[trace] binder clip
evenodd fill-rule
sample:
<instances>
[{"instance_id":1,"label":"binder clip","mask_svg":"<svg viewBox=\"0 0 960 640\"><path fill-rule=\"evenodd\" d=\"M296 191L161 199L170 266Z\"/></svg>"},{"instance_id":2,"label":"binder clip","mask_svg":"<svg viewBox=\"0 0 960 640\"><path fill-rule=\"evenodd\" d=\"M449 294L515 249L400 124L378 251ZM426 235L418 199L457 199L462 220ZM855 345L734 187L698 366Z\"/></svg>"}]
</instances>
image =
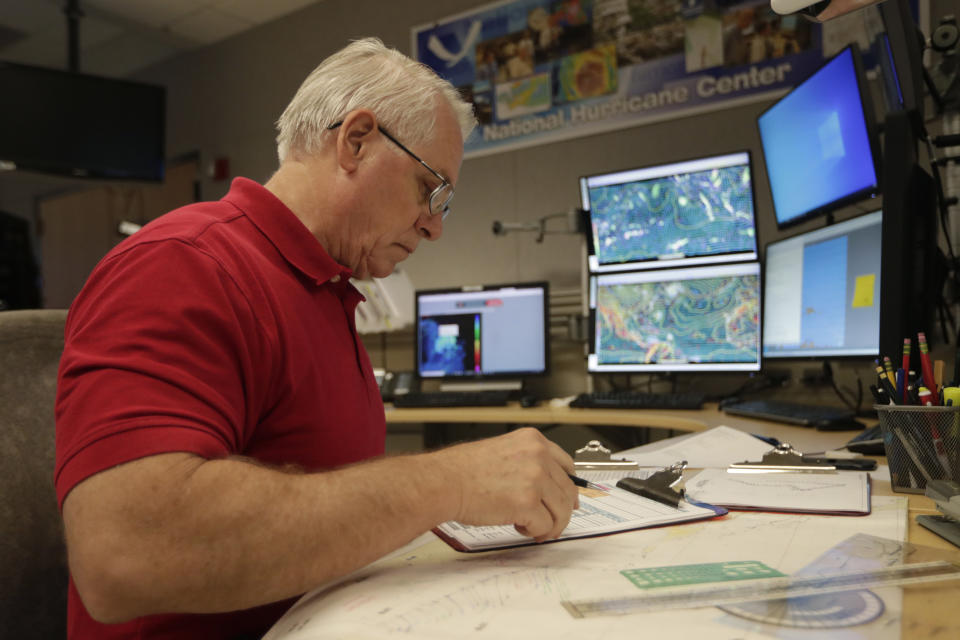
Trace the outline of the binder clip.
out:
<instances>
[{"instance_id":1,"label":"binder clip","mask_svg":"<svg viewBox=\"0 0 960 640\"><path fill-rule=\"evenodd\" d=\"M639 469L639 463L625 459L612 459L610 450L606 448L597 440L591 440L582 448L575 451L574 459L575 469L580 470L612 470Z\"/></svg>"},{"instance_id":2,"label":"binder clip","mask_svg":"<svg viewBox=\"0 0 960 640\"><path fill-rule=\"evenodd\" d=\"M728 473L763 473L792 472L835 473L837 470L836 466L817 460L805 459L804 454L788 443L782 442L765 454L759 462L751 462L747 461L731 464L728 469Z\"/></svg>"},{"instance_id":3,"label":"binder clip","mask_svg":"<svg viewBox=\"0 0 960 640\"><path fill-rule=\"evenodd\" d=\"M628 477L619 480L616 485L617 487L645 497L674 508L678 508L680 501L684 498L683 472L687 465L685 460L655 472L645 479Z\"/></svg>"}]
</instances>

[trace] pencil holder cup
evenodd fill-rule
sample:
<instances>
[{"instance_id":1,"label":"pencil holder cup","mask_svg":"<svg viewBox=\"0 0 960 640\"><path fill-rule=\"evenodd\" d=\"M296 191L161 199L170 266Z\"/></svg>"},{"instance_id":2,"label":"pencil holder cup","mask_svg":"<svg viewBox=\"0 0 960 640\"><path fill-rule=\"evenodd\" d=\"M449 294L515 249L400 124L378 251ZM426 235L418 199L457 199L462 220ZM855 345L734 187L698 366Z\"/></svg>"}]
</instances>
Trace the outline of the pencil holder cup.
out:
<instances>
[{"instance_id":1,"label":"pencil holder cup","mask_svg":"<svg viewBox=\"0 0 960 640\"><path fill-rule=\"evenodd\" d=\"M890 472L892 489L898 492L923 494L927 483L934 480L960 480L960 406L932 406L876 405Z\"/></svg>"}]
</instances>

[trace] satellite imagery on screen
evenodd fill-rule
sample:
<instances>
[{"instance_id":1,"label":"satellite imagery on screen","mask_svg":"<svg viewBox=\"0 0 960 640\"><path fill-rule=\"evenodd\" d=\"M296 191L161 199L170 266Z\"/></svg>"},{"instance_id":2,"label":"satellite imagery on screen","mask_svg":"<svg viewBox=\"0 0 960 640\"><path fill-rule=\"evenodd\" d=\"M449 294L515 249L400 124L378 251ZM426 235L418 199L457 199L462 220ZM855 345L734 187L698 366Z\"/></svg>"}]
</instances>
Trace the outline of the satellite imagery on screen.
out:
<instances>
[{"instance_id":1,"label":"satellite imagery on screen","mask_svg":"<svg viewBox=\"0 0 960 640\"><path fill-rule=\"evenodd\" d=\"M620 184L592 187L590 191L595 250L602 264L618 263L672 256L701 256L753 250L755 246L754 217L750 170L748 165L733 166Z\"/></svg>"},{"instance_id":2,"label":"satellite imagery on screen","mask_svg":"<svg viewBox=\"0 0 960 640\"><path fill-rule=\"evenodd\" d=\"M686 362L706 363L756 362L759 326L759 284L757 275L739 275L735 276L657 282L602 285L597 290L598 361L602 364Z\"/></svg>"}]
</instances>

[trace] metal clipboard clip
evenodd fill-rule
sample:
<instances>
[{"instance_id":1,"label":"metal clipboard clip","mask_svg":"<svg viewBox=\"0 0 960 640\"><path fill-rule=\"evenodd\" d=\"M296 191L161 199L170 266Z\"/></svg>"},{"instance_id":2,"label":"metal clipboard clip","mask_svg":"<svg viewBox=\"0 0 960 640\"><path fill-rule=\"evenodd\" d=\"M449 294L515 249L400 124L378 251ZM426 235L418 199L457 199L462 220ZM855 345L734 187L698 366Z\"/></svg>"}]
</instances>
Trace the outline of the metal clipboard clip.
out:
<instances>
[{"instance_id":1,"label":"metal clipboard clip","mask_svg":"<svg viewBox=\"0 0 960 640\"><path fill-rule=\"evenodd\" d=\"M582 448L575 451L574 459L575 469L580 470L616 470L639 469L639 463L625 459L612 460L610 450L606 448L597 440L591 440Z\"/></svg>"},{"instance_id":2,"label":"metal clipboard clip","mask_svg":"<svg viewBox=\"0 0 960 640\"><path fill-rule=\"evenodd\" d=\"M674 508L678 508L685 491L682 474L687 465L685 460L655 472L645 479L628 477L621 479L616 483L617 487L645 497Z\"/></svg>"},{"instance_id":3,"label":"metal clipboard clip","mask_svg":"<svg viewBox=\"0 0 960 640\"><path fill-rule=\"evenodd\" d=\"M731 464L727 470L730 473L773 473L794 472L817 473L836 473L837 469L834 465L804 458L804 454L788 443L782 442L762 456L761 462L751 462L747 461Z\"/></svg>"}]
</instances>

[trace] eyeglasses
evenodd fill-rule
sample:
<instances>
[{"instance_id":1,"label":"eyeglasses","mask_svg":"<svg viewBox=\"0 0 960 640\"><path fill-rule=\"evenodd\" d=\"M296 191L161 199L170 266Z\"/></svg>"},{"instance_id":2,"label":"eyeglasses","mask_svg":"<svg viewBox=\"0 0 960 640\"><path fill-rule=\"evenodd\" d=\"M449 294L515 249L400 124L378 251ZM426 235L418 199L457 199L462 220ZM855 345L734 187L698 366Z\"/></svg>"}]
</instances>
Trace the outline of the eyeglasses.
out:
<instances>
[{"instance_id":1,"label":"eyeglasses","mask_svg":"<svg viewBox=\"0 0 960 640\"><path fill-rule=\"evenodd\" d=\"M454 195L454 187L450 182L381 126L379 126L379 131L442 182L429 195L429 211L431 216L440 215L443 221L450 214L449 205ZM342 125L342 120L326 127L331 131Z\"/></svg>"}]
</instances>

